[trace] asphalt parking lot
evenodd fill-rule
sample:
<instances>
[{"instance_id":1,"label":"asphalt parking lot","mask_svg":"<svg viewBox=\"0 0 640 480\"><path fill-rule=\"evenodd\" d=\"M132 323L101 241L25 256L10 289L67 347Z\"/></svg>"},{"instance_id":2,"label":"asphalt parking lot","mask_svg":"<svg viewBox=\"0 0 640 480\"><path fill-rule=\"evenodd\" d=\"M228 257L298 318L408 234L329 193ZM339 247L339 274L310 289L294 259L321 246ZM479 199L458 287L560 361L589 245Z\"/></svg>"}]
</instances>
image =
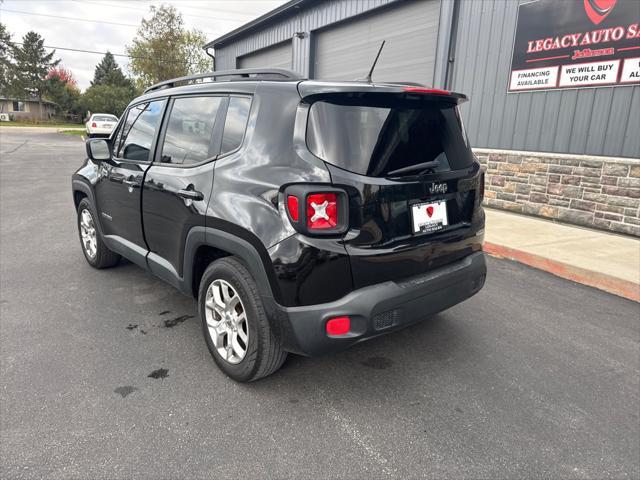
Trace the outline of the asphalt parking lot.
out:
<instances>
[{"instance_id":1,"label":"asphalt parking lot","mask_svg":"<svg viewBox=\"0 0 640 480\"><path fill-rule=\"evenodd\" d=\"M194 302L132 264L98 272L86 264L78 242L69 177L82 161L84 146L80 139L51 132L0 128L0 445L2 478L509 478L640 478L640 305L506 261L490 259L487 285L479 295L414 327L360 345L336 355L312 359L290 356L283 369L267 379L246 386L229 381L215 366L202 339Z\"/></svg>"}]
</instances>

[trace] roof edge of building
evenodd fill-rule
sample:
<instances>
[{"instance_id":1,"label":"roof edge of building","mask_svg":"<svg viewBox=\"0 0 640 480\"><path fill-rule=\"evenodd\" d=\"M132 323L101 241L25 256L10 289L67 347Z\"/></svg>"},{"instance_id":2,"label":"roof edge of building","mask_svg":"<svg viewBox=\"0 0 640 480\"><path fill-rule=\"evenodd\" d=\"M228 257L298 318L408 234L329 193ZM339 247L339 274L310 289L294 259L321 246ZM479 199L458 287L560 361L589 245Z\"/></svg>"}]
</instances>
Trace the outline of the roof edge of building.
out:
<instances>
[{"instance_id":1,"label":"roof edge of building","mask_svg":"<svg viewBox=\"0 0 640 480\"><path fill-rule=\"evenodd\" d=\"M0 96L0 101L11 101L30 102L47 104L58 105L57 103L46 99L39 100L36 98L27 98L29 99L14 97L10 97Z\"/></svg>"},{"instance_id":2,"label":"roof edge of building","mask_svg":"<svg viewBox=\"0 0 640 480\"><path fill-rule=\"evenodd\" d=\"M312 0L291 0L286 3L243 25L211 41L204 45L203 49L213 48L228 40L235 38L251 31L256 27L276 18L288 14L292 13L293 9L298 8L307 3L311 3Z\"/></svg>"}]
</instances>

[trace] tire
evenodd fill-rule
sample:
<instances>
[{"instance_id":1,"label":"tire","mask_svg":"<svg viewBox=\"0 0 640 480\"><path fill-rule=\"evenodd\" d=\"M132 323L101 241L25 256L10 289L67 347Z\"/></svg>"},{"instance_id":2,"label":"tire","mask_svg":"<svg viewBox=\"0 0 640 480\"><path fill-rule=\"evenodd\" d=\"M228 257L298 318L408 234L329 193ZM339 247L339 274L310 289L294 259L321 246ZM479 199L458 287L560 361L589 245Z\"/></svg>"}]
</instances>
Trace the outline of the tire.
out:
<instances>
[{"instance_id":1,"label":"tire","mask_svg":"<svg viewBox=\"0 0 640 480\"><path fill-rule=\"evenodd\" d=\"M226 257L210 264L204 273L199 287L198 303L203 333L208 348L216 364L226 375L239 382L250 382L267 376L278 370L285 361L287 354L283 349L271 330L265 309L259 294L255 280L241 262L232 257ZM228 294L231 290L227 286L231 286L240 301L228 296L225 305L231 305L235 302L235 307L224 310L228 313L221 314L222 308L219 303L216 308L211 308L216 302L216 290L219 298L224 295L221 290L226 289ZM244 356L237 355L234 345L229 351L229 339L236 335L236 345L245 347ZM238 319L242 318L242 314L237 312L244 312L244 321L237 320L236 329L226 328L223 315L229 315L227 325L233 325L234 312ZM245 327L248 340L246 345L242 337ZM223 330L228 330L226 334L215 334ZM211 326L218 325L218 330L214 330ZM220 346L227 358L220 353Z\"/></svg>"},{"instance_id":2,"label":"tire","mask_svg":"<svg viewBox=\"0 0 640 480\"><path fill-rule=\"evenodd\" d=\"M93 267L97 269L102 269L115 266L120 260L120 255L109 250L105 244L96 226L96 217L94 209L88 199L85 198L80 201L77 211L77 226L82 250L86 260ZM90 236L93 234L95 242L95 252L88 246L86 234ZM86 228L87 220L90 216L93 231ZM83 227L83 218L85 221Z\"/></svg>"}]
</instances>

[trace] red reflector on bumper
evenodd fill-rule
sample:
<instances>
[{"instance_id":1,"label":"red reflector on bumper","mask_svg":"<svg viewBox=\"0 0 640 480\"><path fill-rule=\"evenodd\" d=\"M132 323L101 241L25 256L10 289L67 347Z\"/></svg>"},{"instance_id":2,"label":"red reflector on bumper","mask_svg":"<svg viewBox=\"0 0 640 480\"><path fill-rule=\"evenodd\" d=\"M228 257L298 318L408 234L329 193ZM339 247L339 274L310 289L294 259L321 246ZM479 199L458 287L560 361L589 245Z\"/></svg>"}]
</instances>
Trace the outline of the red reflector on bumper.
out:
<instances>
[{"instance_id":1,"label":"red reflector on bumper","mask_svg":"<svg viewBox=\"0 0 640 480\"><path fill-rule=\"evenodd\" d=\"M332 318L326 322L326 334L335 336L338 335L343 335L349 332L350 328L350 317L346 316Z\"/></svg>"}]
</instances>

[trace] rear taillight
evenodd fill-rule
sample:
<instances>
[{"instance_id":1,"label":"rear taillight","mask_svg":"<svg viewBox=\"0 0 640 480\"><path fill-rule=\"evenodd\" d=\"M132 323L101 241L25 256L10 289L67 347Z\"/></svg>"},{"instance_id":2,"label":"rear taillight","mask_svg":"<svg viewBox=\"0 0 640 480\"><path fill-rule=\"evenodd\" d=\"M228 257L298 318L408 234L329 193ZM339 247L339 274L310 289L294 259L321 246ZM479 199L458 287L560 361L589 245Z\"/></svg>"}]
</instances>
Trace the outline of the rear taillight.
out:
<instances>
[{"instance_id":1,"label":"rear taillight","mask_svg":"<svg viewBox=\"0 0 640 480\"><path fill-rule=\"evenodd\" d=\"M307 225L310 230L318 230L335 229L339 222L338 211L338 199L336 193L314 193L308 195L306 200L307 218Z\"/></svg>"},{"instance_id":2,"label":"rear taillight","mask_svg":"<svg viewBox=\"0 0 640 480\"><path fill-rule=\"evenodd\" d=\"M349 198L345 190L324 184L293 184L285 188L282 199L284 209L292 227L298 232L304 235L323 237L343 235L348 229L349 219Z\"/></svg>"}]
</instances>

